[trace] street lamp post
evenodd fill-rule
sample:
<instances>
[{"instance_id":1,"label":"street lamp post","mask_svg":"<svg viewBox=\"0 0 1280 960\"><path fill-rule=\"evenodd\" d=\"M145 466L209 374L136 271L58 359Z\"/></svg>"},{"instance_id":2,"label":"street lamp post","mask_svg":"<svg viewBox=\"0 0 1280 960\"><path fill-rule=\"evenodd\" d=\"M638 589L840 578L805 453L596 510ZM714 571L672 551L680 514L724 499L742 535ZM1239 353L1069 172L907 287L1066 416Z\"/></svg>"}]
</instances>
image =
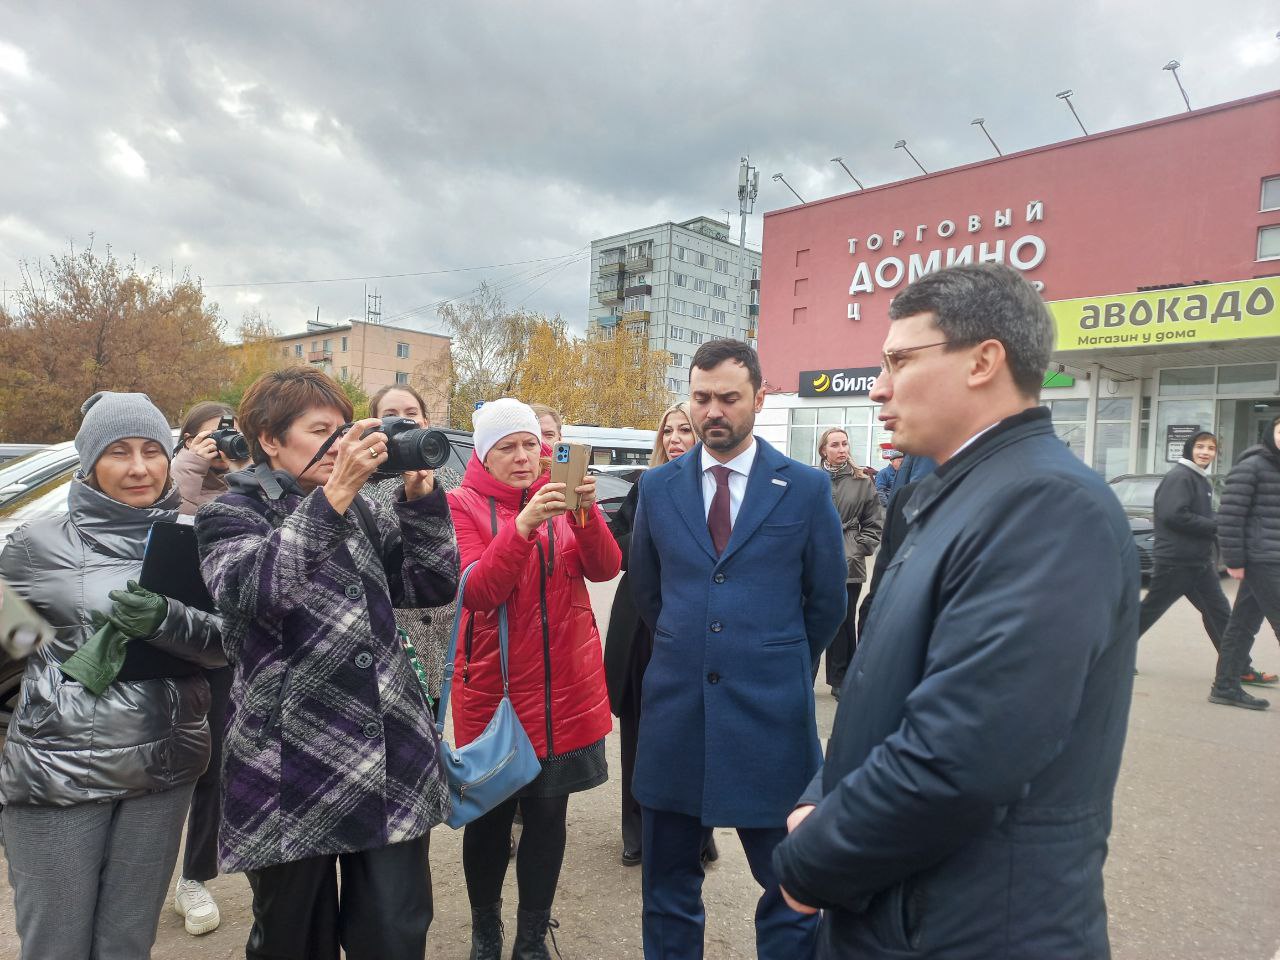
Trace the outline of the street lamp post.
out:
<instances>
[{"instance_id":1,"label":"street lamp post","mask_svg":"<svg viewBox=\"0 0 1280 960\"><path fill-rule=\"evenodd\" d=\"M1181 65L1176 59L1168 62L1162 69L1171 72L1174 78L1188 111L1192 110L1187 93L1181 82L1178 71Z\"/></svg>"},{"instance_id":2,"label":"street lamp post","mask_svg":"<svg viewBox=\"0 0 1280 960\"><path fill-rule=\"evenodd\" d=\"M905 139L897 141L894 146L895 149L902 149L910 156L922 173L927 174L928 172L910 150Z\"/></svg>"},{"instance_id":3,"label":"street lamp post","mask_svg":"<svg viewBox=\"0 0 1280 960\"><path fill-rule=\"evenodd\" d=\"M861 190L865 189L863 185L852 173L840 155L832 158L830 162L838 163L850 178L857 186Z\"/></svg>"},{"instance_id":4,"label":"street lamp post","mask_svg":"<svg viewBox=\"0 0 1280 960\"><path fill-rule=\"evenodd\" d=\"M984 118L980 117L971 121L971 125L978 125L995 150L998 156L1003 156L1002 152L990 134L985 127L985 123Z\"/></svg>"},{"instance_id":5,"label":"street lamp post","mask_svg":"<svg viewBox=\"0 0 1280 960\"><path fill-rule=\"evenodd\" d=\"M1058 92L1055 96L1065 101L1083 133L1087 136L1088 132L1081 120L1071 100L1074 91L1069 89Z\"/></svg>"},{"instance_id":6,"label":"street lamp post","mask_svg":"<svg viewBox=\"0 0 1280 960\"><path fill-rule=\"evenodd\" d=\"M773 180L781 182L800 202L802 204L807 203L791 186L785 179L782 173L775 173L772 177Z\"/></svg>"}]
</instances>

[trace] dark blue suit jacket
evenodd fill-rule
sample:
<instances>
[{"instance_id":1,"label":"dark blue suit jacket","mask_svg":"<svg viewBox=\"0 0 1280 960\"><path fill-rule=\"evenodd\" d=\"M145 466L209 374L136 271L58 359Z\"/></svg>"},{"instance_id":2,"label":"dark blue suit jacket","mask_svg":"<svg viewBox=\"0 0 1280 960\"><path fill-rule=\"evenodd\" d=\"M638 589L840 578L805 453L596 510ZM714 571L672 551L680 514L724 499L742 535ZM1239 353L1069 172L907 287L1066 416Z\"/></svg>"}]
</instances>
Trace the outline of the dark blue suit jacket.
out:
<instances>
[{"instance_id":1,"label":"dark blue suit jacket","mask_svg":"<svg viewBox=\"0 0 1280 960\"><path fill-rule=\"evenodd\" d=\"M644 677L641 723L632 793L643 806L699 817L708 826L779 827L822 762L814 714L812 664L833 638L846 613L846 574L841 527L826 474L788 458L757 437L758 450L729 545L718 559L708 531L702 489L701 444L679 459L647 473L641 483L628 569L637 608L654 633L652 657Z\"/></svg>"}]
</instances>

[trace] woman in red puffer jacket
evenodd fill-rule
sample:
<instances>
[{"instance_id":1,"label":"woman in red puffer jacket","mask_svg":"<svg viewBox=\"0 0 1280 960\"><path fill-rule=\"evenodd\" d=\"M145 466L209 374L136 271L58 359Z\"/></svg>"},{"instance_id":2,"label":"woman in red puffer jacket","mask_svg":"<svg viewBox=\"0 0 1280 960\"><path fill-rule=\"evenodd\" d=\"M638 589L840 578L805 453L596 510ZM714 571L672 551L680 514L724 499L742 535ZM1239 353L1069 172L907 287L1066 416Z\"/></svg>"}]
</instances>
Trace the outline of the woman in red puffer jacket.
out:
<instances>
[{"instance_id":1,"label":"woman in red puffer jacket","mask_svg":"<svg viewBox=\"0 0 1280 960\"><path fill-rule=\"evenodd\" d=\"M518 801L525 825L516 861L519 890L515 958L547 956L544 941L565 848L568 794L596 787L608 778L603 739L612 727L598 634L585 581L606 582L619 574L621 554L595 501L595 479L589 476L577 490L585 507L585 523L566 512L564 485L550 483L538 421L531 408L511 398L486 403L474 416L476 449L459 488L448 493L464 569L476 561L466 584L452 695L454 732L459 747L473 741L490 721L503 693L497 630L499 606L506 604L509 624L509 674L511 702L543 765L540 775L514 797L465 827L463 864L473 916L473 958L502 956L501 893L507 865L511 828Z\"/></svg>"}]
</instances>

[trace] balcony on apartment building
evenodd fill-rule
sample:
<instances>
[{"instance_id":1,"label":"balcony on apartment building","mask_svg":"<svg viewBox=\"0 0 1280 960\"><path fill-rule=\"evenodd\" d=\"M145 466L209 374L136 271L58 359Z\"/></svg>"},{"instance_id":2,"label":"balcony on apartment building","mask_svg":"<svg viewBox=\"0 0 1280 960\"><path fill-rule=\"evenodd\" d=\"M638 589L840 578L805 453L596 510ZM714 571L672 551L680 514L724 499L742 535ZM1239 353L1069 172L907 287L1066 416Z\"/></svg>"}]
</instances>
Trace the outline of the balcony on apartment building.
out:
<instances>
[{"instance_id":1,"label":"balcony on apartment building","mask_svg":"<svg viewBox=\"0 0 1280 960\"><path fill-rule=\"evenodd\" d=\"M315 350L307 352L307 362L313 364L321 364L332 363L333 358L333 354L331 350Z\"/></svg>"},{"instance_id":2,"label":"balcony on apartment building","mask_svg":"<svg viewBox=\"0 0 1280 960\"><path fill-rule=\"evenodd\" d=\"M749 281L750 286L748 287L752 290L760 290L760 280L757 278Z\"/></svg>"},{"instance_id":3,"label":"balcony on apartment building","mask_svg":"<svg viewBox=\"0 0 1280 960\"><path fill-rule=\"evenodd\" d=\"M652 269L653 261L652 256L647 252L643 253L636 253L628 257L625 263L625 268L628 273L638 273L650 271Z\"/></svg>"},{"instance_id":4,"label":"balcony on apartment building","mask_svg":"<svg viewBox=\"0 0 1280 960\"><path fill-rule=\"evenodd\" d=\"M598 298L601 303L609 304L621 302L624 296L623 289L621 285L621 275L614 279L602 279L598 287Z\"/></svg>"},{"instance_id":5,"label":"balcony on apartment building","mask_svg":"<svg viewBox=\"0 0 1280 960\"><path fill-rule=\"evenodd\" d=\"M634 310L632 311L627 311L622 314L622 321L629 325L636 323L640 323L647 324L650 318L650 310Z\"/></svg>"},{"instance_id":6,"label":"balcony on apartment building","mask_svg":"<svg viewBox=\"0 0 1280 960\"><path fill-rule=\"evenodd\" d=\"M637 284L625 287L622 294L626 297L637 296L642 295L647 296L652 294L652 284L644 283L646 284Z\"/></svg>"},{"instance_id":7,"label":"balcony on apartment building","mask_svg":"<svg viewBox=\"0 0 1280 960\"><path fill-rule=\"evenodd\" d=\"M624 257L622 249L604 251L605 257L599 265L598 270L599 275L603 277L622 273L624 269L623 257Z\"/></svg>"}]
</instances>

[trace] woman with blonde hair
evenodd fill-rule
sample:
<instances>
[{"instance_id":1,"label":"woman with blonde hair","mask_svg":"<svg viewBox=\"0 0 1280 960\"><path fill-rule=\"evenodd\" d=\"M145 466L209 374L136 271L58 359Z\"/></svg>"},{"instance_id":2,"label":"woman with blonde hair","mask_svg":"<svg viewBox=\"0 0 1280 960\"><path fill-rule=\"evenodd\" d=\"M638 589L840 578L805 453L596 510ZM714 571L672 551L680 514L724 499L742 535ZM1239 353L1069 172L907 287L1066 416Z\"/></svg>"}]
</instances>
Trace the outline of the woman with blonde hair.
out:
<instances>
[{"instance_id":1,"label":"woman with blonde hair","mask_svg":"<svg viewBox=\"0 0 1280 960\"><path fill-rule=\"evenodd\" d=\"M621 862L627 867L641 863L641 811L631 792L631 778L634 770L641 704L641 686L652 648L652 636L638 614L631 592L628 576L624 574L618 585L610 617L604 656L611 711L619 718L622 772L622 807L621 820L623 843ZM668 406L659 421L649 462L649 468L660 466L688 452L696 443L687 401ZM631 531L637 504L639 484L637 480L612 521L612 530L622 552L623 568L625 572ZM719 857L709 831L703 849L703 860L708 863Z\"/></svg>"}]
</instances>

